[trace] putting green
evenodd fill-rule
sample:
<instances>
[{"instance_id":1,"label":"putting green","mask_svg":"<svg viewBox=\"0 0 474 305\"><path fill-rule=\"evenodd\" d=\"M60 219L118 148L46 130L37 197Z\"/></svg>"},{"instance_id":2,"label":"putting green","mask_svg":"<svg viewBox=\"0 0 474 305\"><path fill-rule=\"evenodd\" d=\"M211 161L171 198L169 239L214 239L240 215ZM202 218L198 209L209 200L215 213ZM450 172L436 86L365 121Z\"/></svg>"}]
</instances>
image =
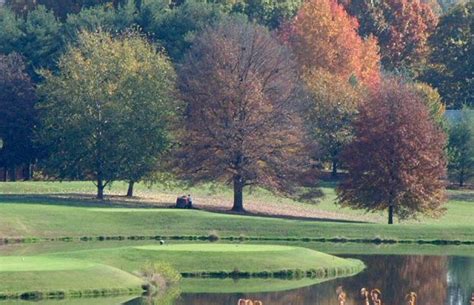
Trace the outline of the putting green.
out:
<instances>
[{"instance_id":1,"label":"putting green","mask_svg":"<svg viewBox=\"0 0 474 305\"><path fill-rule=\"evenodd\" d=\"M37 256L27 256L23 257L15 256L10 256L8 257L0 257L0 272L17 272L26 271L30 272L37 271L47 271L70 270L76 270L88 268L95 266L96 264L82 261L78 260L61 258L52 258Z\"/></svg>"},{"instance_id":2,"label":"putting green","mask_svg":"<svg viewBox=\"0 0 474 305\"><path fill-rule=\"evenodd\" d=\"M155 244L147 245L63 252L49 255L61 258L71 258L113 266L132 273L139 271L147 263L155 263L164 262L170 264L178 271L182 273L209 273L220 272L229 273L234 271L254 273L265 272L276 272L284 270L294 270L298 269L303 271L316 270L326 270L328 274L339 273L354 273L363 269L364 265L360 261L341 258L305 248L292 246L244 244L198 243L173 244L159 245ZM345 272L349 269L353 271Z\"/></svg>"}]
</instances>

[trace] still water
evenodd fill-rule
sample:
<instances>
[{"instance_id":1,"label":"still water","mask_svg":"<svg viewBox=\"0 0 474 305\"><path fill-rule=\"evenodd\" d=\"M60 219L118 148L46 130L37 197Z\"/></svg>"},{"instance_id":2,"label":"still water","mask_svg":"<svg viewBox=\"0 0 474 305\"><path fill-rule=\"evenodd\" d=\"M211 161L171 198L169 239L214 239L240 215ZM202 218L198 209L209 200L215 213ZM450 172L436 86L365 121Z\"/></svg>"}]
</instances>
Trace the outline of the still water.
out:
<instances>
[{"instance_id":1,"label":"still water","mask_svg":"<svg viewBox=\"0 0 474 305\"><path fill-rule=\"evenodd\" d=\"M153 299L147 298L138 298L122 303L128 305L150 304L185 305L230 305L237 304L238 300L242 298L262 301L263 305L338 305L337 292L339 286L347 293L346 305L364 305L360 298L360 290L364 287L368 289L381 289L383 305L400 305L407 304L405 297L410 291L417 292L417 305L470 305L471 294L474 293L474 257L401 255L371 255L369 256L351 256L366 262L367 269L355 276L333 280L296 289L275 292L245 293L177 293ZM233 282L235 287L245 287L245 280ZM205 285L212 285L212 281L207 281L201 289L205 289ZM214 285L218 286L220 280L215 280ZM264 290L271 290L271 283ZM192 287L196 288L197 283L193 283ZM255 281L248 284L255 285ZM186 288L185 282L182 289ZM248 287L250 292L252 287Z\"/></svg>"}]
</instances>

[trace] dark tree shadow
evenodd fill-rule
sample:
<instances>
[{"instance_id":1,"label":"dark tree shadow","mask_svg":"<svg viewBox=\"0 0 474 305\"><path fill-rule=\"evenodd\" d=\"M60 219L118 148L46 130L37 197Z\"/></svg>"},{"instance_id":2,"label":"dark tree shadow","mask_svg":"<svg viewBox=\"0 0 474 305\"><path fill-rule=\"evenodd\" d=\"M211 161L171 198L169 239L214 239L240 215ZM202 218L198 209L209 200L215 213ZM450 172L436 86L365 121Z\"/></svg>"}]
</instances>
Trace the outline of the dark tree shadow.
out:
<instances>
[{"instance_id":1,"label":"dark tree shadow","mask_svg":"<svg viewBox=\"0 0 474 305\"><path fill-rule=\"evenodd\" d=\"M462 192L451 194L449 195L449 199L452 200L457 201L474 202L474 191L465 191L467 192Z\"/></svg>"},{"instance_id":2,"label":"dark tree shadow","mask_svg":"<svg viewBox=\"0 0 474 305\"><path fill-rule=\"evenodd\" d=\"M132 208L155 209L160 208L165 209L174 208L175 204L172 202L158 202L150 200L133 198L117 195L107 195L104 200L97 200L94 195L79 193L61 193L35 194L31 194L0 194L0 205L9 203L22 204L49 205L76 207L107 208ZM367 223L369 222L332 218L309 217L299 216L291 216L283 214L276 214L254 213L251 212L237 213L224 208L202 207L197 206L193 209L215 213L253 217L260 217L278 219L284 219L310 221L348 223Z\"/></svg>"}]
</instances>

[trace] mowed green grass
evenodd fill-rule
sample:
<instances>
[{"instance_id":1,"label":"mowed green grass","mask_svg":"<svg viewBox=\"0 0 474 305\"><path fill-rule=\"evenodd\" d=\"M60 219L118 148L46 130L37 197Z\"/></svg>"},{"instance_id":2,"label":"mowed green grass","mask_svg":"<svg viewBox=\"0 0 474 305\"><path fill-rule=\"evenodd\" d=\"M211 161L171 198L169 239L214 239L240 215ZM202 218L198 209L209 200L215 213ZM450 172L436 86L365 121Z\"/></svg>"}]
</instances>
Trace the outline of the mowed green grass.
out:
<instances>
[{"instance_id":1,"label":"mowed green grass","mask_svg":"<svg viewBox=\"0 0 474 305\"><path fill-rule=\"evenodd\" d=\"M306 221L259 217L219 214L201 211L176 210L172 209L117 208L107 201L103 203L89 200L52 198L47 195L53 193L80 193L93 194L95 188L91 182L18 182L14 183L0 183L0 238L54 237L143 236L165 235L170 236L204 236L216 231L221 237L238 236L273 238L378 238L413 240L474 240L474 223L471 218L474 213L474 191L449 191L451 199L446 205L447 211L446 215L439 219L422 218L419 222L411 221L390 226L385 224L385 215L374 214L374 223L345 223L333 221ZM333 185L327 184L323 188L325 196L317 207L331 212L360 214L364 212L342 209L334 204L335 196ZM277 197L264 190L257 189L246 195L250 200L256 198L263 202L276 201L298 205L302 204L286 198ZM230 188L205 186L191 188L192 194L202 195L217 192L223 196L232 196ZM140 183L137 187L137 192L171 192L178 194L183 191L176 188L167 188L162 184L149 189ZM110 193L126 187L123 182L114 183Z\"/></svg>"},{"instance_id":2,"label":"mowed green grass","mask_svg":"<svg viewBox=\"0 0 474 305\"><path fill-rule=\"evenodd\" d=\"M272 218L221 214L192 210L157 209L101 208L80 207L76 206L41 204L1 203L0 208L0 237L9 238L41 237L46 238L68 237L131 236L208 236L212 231L223 237L243 235L249 237L272 238L331 238L335 237L356 238L383 238L411 240L474 240L474 224L460 222L392 225L365 223L349 223L293 220Z\"/></svg>"},{"instance_id":3,"label":"mowed green grass","mask_svg":"<svg viewBox=\"0 0 474 305\"><path fill-rule=\"evenodd\" d=\"M4 295L12 297L31 292L38 293L54 293L63 292L65 295L77 293L88 293L93 294L94 290L103 293L116 293L139 292L143 283L141 279L120 269L91 262L77 260L68 258L50 257L42 257L38 256L30 257L10 256L8 257L0 257L0 295Z\"/></svg>"},{"instance_id":4,"label":"mowed green grass","mask_svg":"<svg viewBox=\"0 0 474 305\"><path fill-rule=\"evenodd\" d=\"M96 189L91 181L45 182L38 182L0 182L0 202L38 203L61 204L56 198L48 199L47 195L56 194L78 194L95 195ZM345 216L362 217L370 222L385 224L387 220L386 210L382 212L368 213L363 210L354 210L346 207L342 208L334 203L337 201L334 182L321 182L320 187L324 196L318 199L318 204L303 203L289 198L279 196L261 188L246 189L244 193L244 199L249 201L266 202L272 202L300 206L321 211L332 212ZM135 194L140 197L160 198L165 197L169 199L169 195L175 196L179 194L190 193L196 196L212 199L218 198L222 205L231 205L233 194L231 188L220 184L205 184L191 187L175 181L164 184L160 183L150 186L140 183L135 185ZM474 211L474 190L448 190L449 200L446 205L446 212L443 217L436 219L428 217L421 217L416 220L403 221L403 223L414 224L450 224L454 222L459 225L472 225L470 218ZM105 194L123 195L128 187L126 183L119 181L108 186ZM79 205L84 204L91 205L98 204L98 202L89 200L84 201L74 200L67 200L67 203Z\"/></svg>"},{"instance_id":5,"label":"mowed green grass","mask_svg":"<svg viewBox=\"0 0 474 305\"><path fill-rule=\"evenodd\" d=\"M83 293L90 291L122 292L127 290L138 292L144 281L137 276L150 263L164 262L170 264L181 273L207 273L218 272L231 273L236 271L249 273L274 272L280 272L285 270L318 271L330 277L345 276L357 273L364 268L364 264L357 260L340 258L312 250L293 246L251 245L229 244L206 244L147 245L50 253L46 256L0 256L0 295L15 296L29 292L41 292L45 293L62 291L66 294ZM283 289L283 285L278 285L277 289Z\"/></svg>"},{"instance_id":6,"label":"mowed green grass","mask_svg":"<svg viewBox=\"0 0 474 305\"><path fill-rule=\"evenodd\" d=\"M300 247L271 245L233 244L220 244L200 243L194 244L159 245L154 244L150 245L135 246L63 252L49 255L51 257L79 259L85 261L98 263L113 266L135 274L149 262L165 262L170 264L178 271L182 273L198 273L221 272L230 273L234 271L253 273L264 272L275 272L285 270L294 270L299 269L304 271L322 269L332 271L351 269L358 272L364 267L360 261L340 258L313 250Z\"/></svg>"}]
</instances>

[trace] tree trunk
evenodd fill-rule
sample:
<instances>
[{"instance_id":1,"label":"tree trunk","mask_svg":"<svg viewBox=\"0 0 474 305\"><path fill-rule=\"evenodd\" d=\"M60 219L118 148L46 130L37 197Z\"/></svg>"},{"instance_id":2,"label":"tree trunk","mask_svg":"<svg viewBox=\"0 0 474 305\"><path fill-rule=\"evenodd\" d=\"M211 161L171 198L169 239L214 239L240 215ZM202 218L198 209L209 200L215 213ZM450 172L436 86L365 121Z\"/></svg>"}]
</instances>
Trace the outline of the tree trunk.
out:
<instances>
[{"instance_id":1,"label":"tree trunk","mask_svg":"<svg viewBox=\"0 0 474 305\"><path fill-rule=\"evenodd\" d=\"M233 185L234 189L234 201L232 209L232 211L240 212L244 212L245 211L243 207L243 187L244 185L241 177L239 176L235 176Z\"/></svg>"},{"instance_id":2,"label":"tree trunk","mask_svg":"<svg viewBox=\"0 0 474 305\"><path fill-rule=\"evenodd\" d=\"M4 168L3 166L4 173L3 171L3 176L2 178L4 182L7 182L8 174L8 170L6 166Z\"/></svg>"},{"instance_id":3,"label":"tree trunk","mask_svg":"<svg viewBox=\"0 0 474 305\"><path fill-rule=\"evenodd\" d=\"M337 163L338 165L337 159L333 158L332 161L332 171L331 175L333 179L336 179L337 177Z\"/></svg>"},{"instance_id":4,"label":"tree trunk","mask_svg":"<svg viewBox=\"0 0 474 305\"><path fill-rule=\"evenodd\" d=\"M15 182L16 180L16 166L14 165L13 164L10 168L9 172L10 178L9 176L10 180L11 181Z\"/></svg>"},{"instance_id":5,"label":"tree trunk","mask_svg":"<svg viewBox=\"0 0 474 305\"><path fill-rule=\"evenodd\" d=\"M97 177L97 199L102 200L104 199L104 184L103 179L99 177L98 179Z\"/></svg>"},{"instance_id":6,"label":"tree trunk","mask_svg":"<svg viewBox=\"0 0 474 305\"><path fill-rule=\"evenodd\" d=\"M33 173L33 166L30 161L29 163L28 161L28 165L25 171L25 177L24 177L26 181L30 181L32 179Z\"/></svg>"},{"instance_id":7,"label":"tree trunk","mask_svg":"<svg viewBox=\"0 0 474 305\"><path fill-rule=\"evenodd\" d=\"M135 182L133 181L129 181L127 193L127 195L125 196L129 197L133 197L134 185Z\"/></svg>"},{"instance_id":8,"label":"tree trunk","mask_svg":"<svg viewBox=\"0 0 474 305\"><path fill-rule=\"evenodd\" d=\"M388 212L389 213L388 218L388 224L393 224L393 212L394 208L392 204L391 206L390 204Z\"/></svg>"},{"instance_id":9,"label":"tree trunk","mask_svg":"<svg viewBox=\"0 0 474 305\"><path fill-rule=\"evenodd\" d=\"M462 187L464 186L464 173L462 170L459 177L459 186Z\"/></svg>"}]
</instances>

